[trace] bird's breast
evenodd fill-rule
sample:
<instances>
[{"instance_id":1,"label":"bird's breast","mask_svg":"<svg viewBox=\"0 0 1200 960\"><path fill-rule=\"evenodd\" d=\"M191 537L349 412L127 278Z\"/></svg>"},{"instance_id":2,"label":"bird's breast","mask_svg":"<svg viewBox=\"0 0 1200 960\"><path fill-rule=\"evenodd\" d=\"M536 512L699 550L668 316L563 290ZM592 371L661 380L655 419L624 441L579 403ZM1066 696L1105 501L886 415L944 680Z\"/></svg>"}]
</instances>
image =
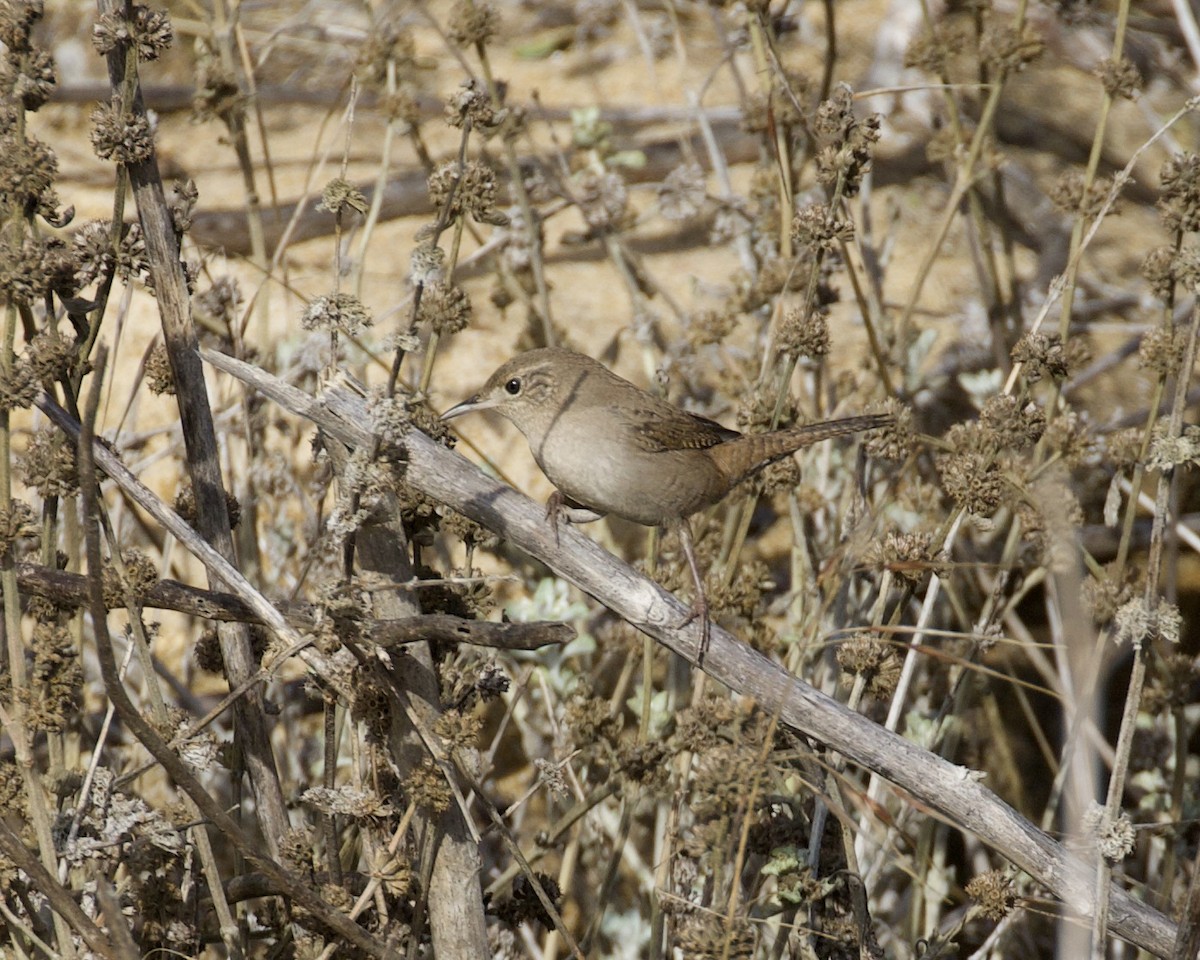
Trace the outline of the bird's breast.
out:
<instances>
[{"instance_id":1,"label":"bird's breast","mask_svg":"<svg viewBox=\"0 0 1200 960\"><path fill-rule=\"evenodd\" d=\"M536 460L555 487L571 499L598 512L613 514L638 523L654 526L685 517L719 500L726 492L722 476L705 450L648 451L615 423L565 416L548 430L539 443L530 443Z\"/></svg>"}]
</instances>

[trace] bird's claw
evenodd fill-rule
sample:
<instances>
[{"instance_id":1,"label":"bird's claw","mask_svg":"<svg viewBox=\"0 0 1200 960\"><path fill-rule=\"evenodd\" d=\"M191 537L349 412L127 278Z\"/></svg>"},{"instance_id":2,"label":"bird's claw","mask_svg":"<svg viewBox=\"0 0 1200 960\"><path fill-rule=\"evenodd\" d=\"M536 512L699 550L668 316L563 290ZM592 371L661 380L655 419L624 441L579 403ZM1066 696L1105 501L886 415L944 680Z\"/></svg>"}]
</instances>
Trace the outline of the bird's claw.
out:
<instances>
[{"instance_id":1,"label":"bird's claw","mask_svg":"<svg viewBox=\"0 0 1200 960\"><path fill-rule=\"evenodd\" d=\"M711 637L711 621L708 614L708 606L705 598L699 598L693 605L689 613L678 625L678 629L685 628L697 620L700 620L701 632L697 653L696 666L703 668L704 660L709 648Z\"/></svg>"},{"instance_id":2,"label":"bird's claw","mask_svg":"<svg viewBox=\"0 0 1200 960\"><path fill-rule=\"evenodd\" d=\"M578 505L573 505L560 491L555 490L546 501L546 518L552 529L555 545L559 546L559 524L564 521L573 524L589 523L602 518L604 514L590 508Z\"/></svg>"}]
</instances>

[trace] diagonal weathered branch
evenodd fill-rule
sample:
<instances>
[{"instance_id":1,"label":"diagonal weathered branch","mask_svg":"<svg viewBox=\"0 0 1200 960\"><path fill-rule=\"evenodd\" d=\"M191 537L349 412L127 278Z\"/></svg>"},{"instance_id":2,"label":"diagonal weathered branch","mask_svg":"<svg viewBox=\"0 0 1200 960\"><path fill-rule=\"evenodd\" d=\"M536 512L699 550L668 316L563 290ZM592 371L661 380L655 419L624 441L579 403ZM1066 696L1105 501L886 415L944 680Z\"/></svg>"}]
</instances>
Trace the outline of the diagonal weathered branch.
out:
<instances>
[{"instance_id":1,"label":"diagonal weathered branch","mask_svg":"<svg viewBox=\"0 0 1200 960\"><path fill-rule=\"evenodd\" d=\"M942 818L993 847L1082 914L1090 916L1093 899L1090 868L981 784L974 772L928 752L830 698L714 625L704 668L709 675L756 702L798 732L822 742L855 763L880 775ZM544 507L488 477L466 459L413 430L404 439L405 481L426 495L448 505L520 547L660 643L689 660L695 660L699 627L680 628L689 607L573 528L560 529L558 543L545 520ZM319 401L254 366L205 350L203 358L350 445L368 442L370 418L364 398L344 389L331 391ZM1175 937L1175 923L1123 891L1113 891L1109 930L1157 956L1169 956Z\"/></svg>"}]
</instances>

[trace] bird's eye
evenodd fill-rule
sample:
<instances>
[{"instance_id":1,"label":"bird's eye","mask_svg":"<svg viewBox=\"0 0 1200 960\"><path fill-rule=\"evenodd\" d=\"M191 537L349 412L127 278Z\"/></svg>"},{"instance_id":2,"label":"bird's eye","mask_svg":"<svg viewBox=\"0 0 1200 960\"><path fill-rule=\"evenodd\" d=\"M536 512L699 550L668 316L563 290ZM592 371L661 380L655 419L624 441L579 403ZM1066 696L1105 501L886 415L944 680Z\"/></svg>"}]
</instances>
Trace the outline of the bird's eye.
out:
<instances>
[{"instance_id":1,"label":"bird's eye","mask_svg":"<svg viewBox=\"0 0 1200 960\"><path fill-rule=\"evenodd\" d=\"M515 396L520 392L522 385L521 379L514 377L506 382L504 386L505 391L510 395Z\"/></svg>"}]
</instances>

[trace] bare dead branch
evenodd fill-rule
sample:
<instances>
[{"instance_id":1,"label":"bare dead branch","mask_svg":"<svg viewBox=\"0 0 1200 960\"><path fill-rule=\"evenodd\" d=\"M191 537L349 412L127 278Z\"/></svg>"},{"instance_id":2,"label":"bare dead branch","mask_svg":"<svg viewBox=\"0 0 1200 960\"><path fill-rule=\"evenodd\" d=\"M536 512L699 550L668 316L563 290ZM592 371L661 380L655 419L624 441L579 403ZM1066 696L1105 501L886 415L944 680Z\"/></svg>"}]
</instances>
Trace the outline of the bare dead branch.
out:
<instances>
[{"instance_id":1,"label":"bare dead branch","mask_svg":"<svg viewBox=\"0 0 1200 960\"><path fill-rule=\"evenodd\" d=\"M362 632L380 646L389 647L425 641L464 643L497 649L528 650L569 642L576 634L572 628L562 622L503 623L469 620L449 615L424 615L397 619L368 619L360 623ZM173 580L159 580L138 601L145 608L171 610L205 619L267 624L252 607L235 594L206 590ZM63 606L83 606L87 601L86 576L30 563L18 563L18 582L23 593L51 600ZM285 616L296 629L307 629L315 623L315 614L308 605L290 604L285 607Z\"/></svg>"},{"instance_id":2,"label":"bare dead branch","mask_svg":"<svg viewBox=\"0 0 1200 960\"><path fill-rule=\"evenodd\" d=\"M1094 897L1090 868L985 787L973 772L925 750L831 699L714 624L704 669L710 676L753 700L798 732L815 739L886 780L958 828L970 832L1018 865L1079 913L1090 917ZM424 494L460 512L520 547L664 646L694 663L699 627L680 628L689 607L573 528L559 530L558 542L545 521L544 507L489 477L465 459L414 430L404 436L404 480ZM319 401L252 365L206 350L203 358L351 446L368 443L371 419L363 397L343 388L330 391ZM1109 927L1114 933L1158 955L1168 955L1175 940L1175 923L1123 891L1113 891Z\"/></svg>"}]
</instances>

